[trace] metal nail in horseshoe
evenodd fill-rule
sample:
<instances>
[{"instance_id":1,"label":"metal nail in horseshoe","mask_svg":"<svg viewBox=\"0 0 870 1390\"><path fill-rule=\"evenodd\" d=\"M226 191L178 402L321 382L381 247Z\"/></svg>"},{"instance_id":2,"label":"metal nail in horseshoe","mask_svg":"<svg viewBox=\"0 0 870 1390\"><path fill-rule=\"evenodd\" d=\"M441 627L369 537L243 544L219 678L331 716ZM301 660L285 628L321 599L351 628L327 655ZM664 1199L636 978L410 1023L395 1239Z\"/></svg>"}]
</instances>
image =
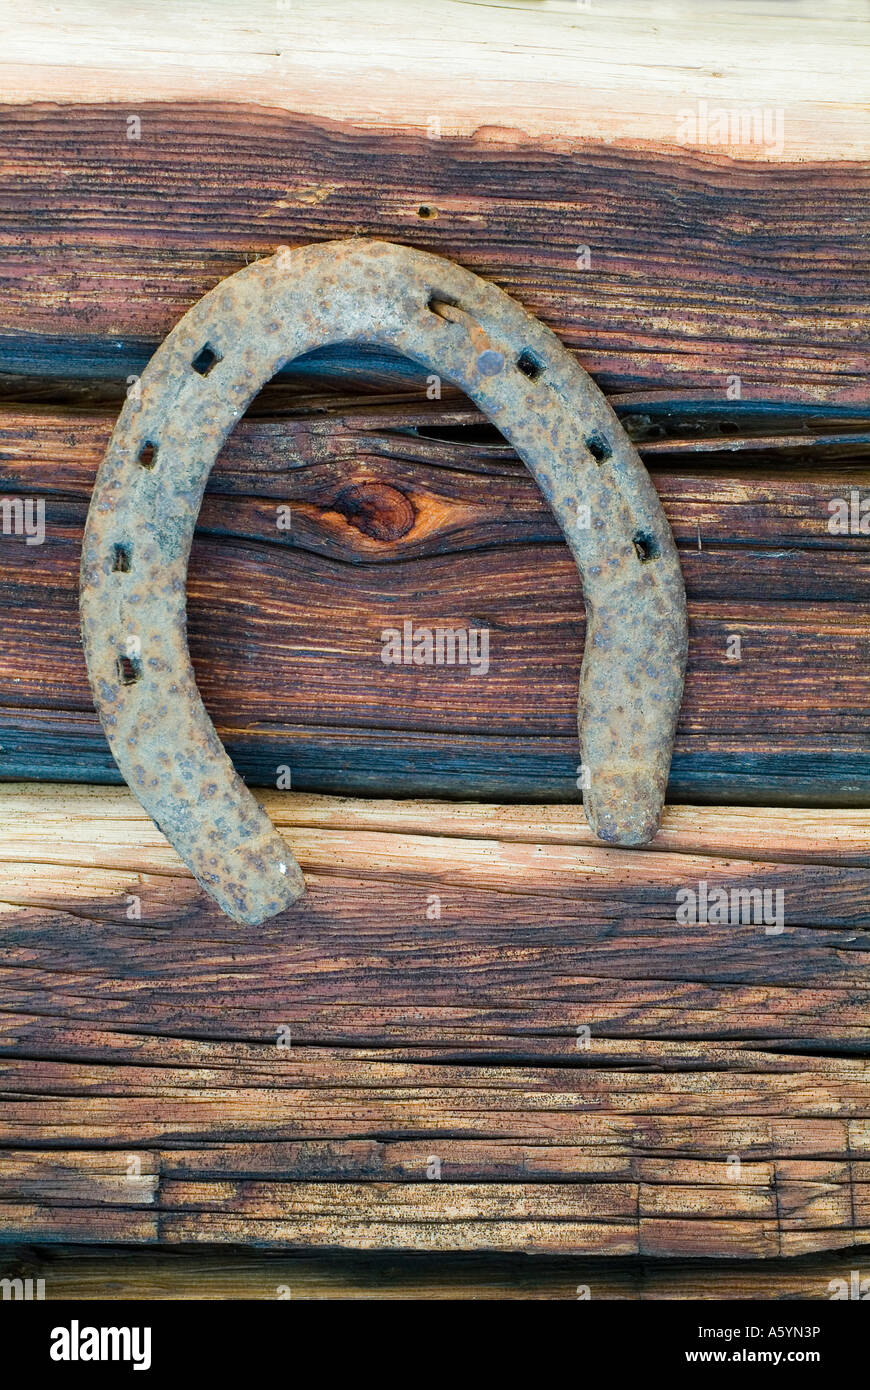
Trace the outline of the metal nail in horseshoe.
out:
<instances>
[{"instance_id":1,"label":"metal nail in horseshoe","mask_svg":"<svg viewBox=\"0 0 870 1390\"><path fill-rule=\"evenodd\" d=\"M448 260L396 244L361 239L281 249L224 280L189 310L155 353L121 413L96 480L85 532L81 573L81 612L85 654L94 697L115 761L130 787L207 892L236 921L255 925L291 905L304 891L303 875L278 832L230 763L197 690L186 639L186 572L193 533L209 472L223 443L259 389L287 362L318 346L351 341L386 345L456 383L502 432L531 471L560 525L581 573L588 617L578 708L587 815L595 835L609 844L640 846L654 835L662 809L683 682L687 639L685 594L674 540L647 472L603 395L553 333L497 287Z\"/></svg>"}]
</instances>

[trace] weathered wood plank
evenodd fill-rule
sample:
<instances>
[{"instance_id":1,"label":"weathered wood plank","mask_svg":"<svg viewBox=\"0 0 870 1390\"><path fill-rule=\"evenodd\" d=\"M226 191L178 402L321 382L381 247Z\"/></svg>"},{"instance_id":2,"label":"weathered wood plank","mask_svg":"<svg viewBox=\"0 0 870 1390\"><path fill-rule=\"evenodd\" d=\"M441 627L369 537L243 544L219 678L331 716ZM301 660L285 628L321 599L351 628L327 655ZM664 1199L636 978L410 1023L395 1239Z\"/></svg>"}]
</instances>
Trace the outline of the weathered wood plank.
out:
<instances>
[{"instance_id":1,"label":"weathered wood plank","mask_svg":"<svg viewBox=\"0 0 870 1390\"><path fill-rule=\"evenodd\" d=\"M0 1220L6 1241L173 1243L238 1242L302 1248L469 1250L772 1257L870 1242L870 1079L867 1026L870 824L867 812L668 809L661 835L645 853L602 849L571 809L355 802L269 793L266 805L297 851L310 885L304 904L252 933L227 925L126 791L29 786L7 788L0 802L2 886L0 1028ZM782 930L769 935L761 923L690 925L676 921L677 890L699 882L783 890ZM719 850L732 828L734 855Z\"/></svg>"},{"instance_id":2,"label":"weathered wood plank","mask_svg":"<svg viewBox=\"0 0 870 1390\"><path fill-rule=\"evenodd\" d=\"M699 8L688 0L675 0L665 15L638 5L605 6L524 2L500 7L497 23L485 2L408 4L408 0L357 0L356 5L250 2L242 13L192 0L168 27L158 3L146 0L132 14L117 5L75 6L59 28L56 13L41 5L18 5L3 35L2 90L4 102L118 100L136 111L151 100L215 98L356 121L365 128L388 131L430 128L434 116L444 137L473 134L478 143L503 142L520 132L559 150L587 140L674 145L682 111L701 100L710 107L710 144L730 156L766 161L862 158L870 145L862 55L867 45L864 15L846 0L833 0L822 9L809 10L797 0L745 0L739 10ZM764 127L746 132L738 117L753 112L765 114ZM739 119L719 130L715 121L723 102ZM297 195L302 204L318 204L323 194L314 186Z\"/></svg>"},{"instance_id":3,"label":"weathered wood plank","mask_svg":"<svg viewBox=\"0 0 870 1390\"><path fill-rule=\"evenodd\" d=\"M867 148L849 162L812 162L796 147L791 162L756 160L750 144L734 159L720 149L681 147L674 137L663 146L615 144L530 137L511 129L496 139L461 133L428 140L424 121L388 132L311 113L311 82L299 90L299 115L261 105L148 102L139 141L126 138L130 105L1 105L0 241L5 262L0 320L0 364L8 373L121 379L140 371L154 347L195 299L241 264L282 244L366 234L413 244L451 257L506 287L555 330L607 388L700 387L721 400L760 387L771 400L795 382L866 401L866 278ZM395 357L347 352L307 364L309 377L350 370L381 383L421 381L421 373Z\"/></svg>"},{"instance_id":4,"label":"weathered wood plank","mask_svg":"<svg viewBox=\"0 0 870 1390\"><path fill-rule=\"evenodd\" d=\"M205 702L242 773L255 783L274 785L283 765L300 789L578 800L575 702L583 637L582 601L576 569L530 476L506 446L477 437L474 413L434 404L296 412L294 416L244 422L221 454L204 506L188 583L191 650ZM829 501L870 492L870 472L860 453L813 470L778 463L724 469L732 436L720 436L717 467L659 454L653 474L680 547L690 602L690 666L672 773L671 798L864 804L870 801L870 754L863 711L870 701L867 619L869 537L831 535ZM0 536L0 575L6 583L7 611L0 635L0 775L118 780L93 710L79 644L76 594L81 531L93 477L112 424L108 413L19 409L0 417L0 486L17 497L46 497L46 542L32 547L21 533ZM407 620L421 624L486 626L490 632L489 671L382 665L382 632ZM740 661L729 659L729 638L741 640Z\"/></svg>"},{"instance_id":5,"label":"weathered wood plank","mask_svg":"<svg viewBox=\"0 0 870 1390\"><path fill-rule=\"evenodd\" d=\"M713 1263L701 1257L689 1260L556 1258L539 1255L532 1261L523 1255L361 1254L350 1252L308 1253L199 1247L195 1251L44 1246L0 1251L0 1276L43 1279L45 1300L125 1298L134 1300L163 1299L414 1299L599 1299L643 1300L684 1299L814 1300L861 1295L860 1282L868 1277L859 1259L847 1252L788 1259L730 1260Z\"/></svg>"}]
</instances>

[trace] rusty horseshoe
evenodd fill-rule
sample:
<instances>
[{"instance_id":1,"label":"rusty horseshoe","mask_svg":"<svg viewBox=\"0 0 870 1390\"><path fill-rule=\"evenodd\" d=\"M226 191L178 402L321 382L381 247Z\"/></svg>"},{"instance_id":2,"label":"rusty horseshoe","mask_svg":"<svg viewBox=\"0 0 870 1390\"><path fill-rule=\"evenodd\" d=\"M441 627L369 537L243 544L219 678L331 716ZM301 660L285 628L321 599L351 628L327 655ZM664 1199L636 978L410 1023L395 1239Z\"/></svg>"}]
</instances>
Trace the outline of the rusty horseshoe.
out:
<instances>
[{"instance_id":1,"label":"rusty horseshoe","mask_svg":"<svg viewBox=\"0 0 870 1390\"><path fill-rule=\"evenodd\" d=\"M291 905L304 891L303 875L285 843L232 766L198 693L186 639L186 575L190 548L204 488L219 449L259 389L286 363L317 346L352 341L388 346L457 384L493 422L525 461L556 517L581 573L588 620L578 710L587 817L595 834L608 844L644 845L658 829L687 661L686 599L676 547L649 476L604 396L555 335L498 287L446 259L393 243L356 239L279 250L226 278L189 310L156 351L121 412L95 483L83 544L80 599L84 647L94 699L115 761L130 787L207 892L236 921L255 925Z\"/></svg>"}]
</instances>

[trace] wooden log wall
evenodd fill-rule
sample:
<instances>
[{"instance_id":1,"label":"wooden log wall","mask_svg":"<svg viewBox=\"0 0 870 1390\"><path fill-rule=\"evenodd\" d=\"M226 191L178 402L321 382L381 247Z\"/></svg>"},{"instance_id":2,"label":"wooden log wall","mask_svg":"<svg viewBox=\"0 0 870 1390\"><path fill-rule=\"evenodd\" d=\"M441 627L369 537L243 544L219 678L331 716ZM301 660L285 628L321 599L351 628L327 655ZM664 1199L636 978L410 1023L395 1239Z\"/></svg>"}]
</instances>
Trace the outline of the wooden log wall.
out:
<instances>
[{"instance_id":1,"label":"wooden log wall","mask_svg":"<svg viewBox=\"0 0 870 1390\"><path fill-rule=\"evenodd\" d=\"M692 619L689 681L673 767L672 798L790 804L870 804L870 750L862 729L868 652L865 608L869 535L830 533L830 502L867 494L870 405L866 382L865 175L851 165L773 166L681 152L668 157L599 147L569 154L519 143L376 134L279 112L149 105L141 141L127 141L122 108L31 108L0 111L8 155L0 227L6 267L0 324L8 406L0 415L0 486L7 495L45 497L47 544L38 550L8 532L0 540L8 608L0 639L0 769L7 775L99 780L118 777L94 718L78 644L75 593L79 539L94 472L117 412L119 392L183 310L222 276L280 243L361 233L410 242L453 257L504 285L556 330L610 393L652 469L682 550ZM300 789L358 793L578 800L575 701L583 634L581 593L571 559L533 482L505 445L457 400L428 401L408 366L340 351L321 355L262 394L247 425L230 440L211 483L190 575L191 647L205 702L245 776L274 787L279 766L290 766ZM380 631L406 619L436 625L482 625L491 629L491 672L383 667ZM381 394L370 405L323 391L349 380ZM576 245L590 245L590 268L577 268ZM290 504L292 530L278 529L278 508ZM731 636L740 637L741 661L729 659ZM73 405L46 405L47 390Z\"/></svg>"},{"instance_id":2,"label":"wooden log wall","mask_svg":"<svg viewBox=\"0 0 870 1390\"><path fill-rule=\"evenodd\" d=\"M680 4L656 22L636 6L501 11L431 0L409 30L408 5L248 5L243 27L195 0L166 34L147 3L112 27L83 5L62 34L38 0L0 49L0 941L0 1237L10 1248L2 1271L46 1270L55 1292L97 1296L113 1278L145 1296L239 1297L286 1280L308 1296L389 1296L562 1297L586 1281L603 1297L830 1297L830 1280L850 1277L870 1236L867 931L870 860L868 545L860 507L870 496L867 239L869 139L859 33L848 5L774 16L762 4L698 16ZM119 780L92 708L77 629L77 565L90 487L122 400L165 332L216 281L278 246L359 235L387 237L451 257L504 287L553 328L605 390L647 463L677 539L689 597L690 663L663 830L646 852L606 850L587 833L577 782L576 695L584 632L578 573L532 480L506 443L456 392L393 355L342 344L292 364L262 391L219 457L199 520L188 585L190 643L199 686L222 739L302 862L310 888L302 906L252 932L233 926L211 905ZM381 633L404 622L489 629L489 670L384 666ZM782 893L782 928L677 921L678 892L704 884ZM783 113L781 142L680 141L690 72L691 100ZM44 502L45 541L29 545L15 505ZM857 508L858 526L830 529L836 498ZM94 1247L157 1247L126 1264ZM383 1252L410 1252L400 1275L386 1276ZM217 1254L232 1245L276 1248L268 1257Z\"/></svg>"}]
</instances>

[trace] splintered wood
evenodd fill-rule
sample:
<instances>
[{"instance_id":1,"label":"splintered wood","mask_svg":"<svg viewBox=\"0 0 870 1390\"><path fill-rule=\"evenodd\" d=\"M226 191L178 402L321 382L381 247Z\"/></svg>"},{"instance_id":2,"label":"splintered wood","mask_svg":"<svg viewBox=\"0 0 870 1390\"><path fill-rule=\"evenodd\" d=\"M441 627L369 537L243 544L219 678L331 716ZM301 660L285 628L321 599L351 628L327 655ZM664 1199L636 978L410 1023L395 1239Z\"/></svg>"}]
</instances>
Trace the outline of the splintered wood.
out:
<instances>
[{"instance_id":1,"label":"splintered wood","mask_svg":"<svg viewBox=\"0 0 870 1390\"><path fill-rule=\"evenodd\" d=\"M842 1249L870 1240L870 1149L866 931L870 898L870 812L670 807L658 839L643 853L598 846L575 808L363 801L263 793L265 807L300 859L310 890L301 904L255 931L232 926L206 897L126 790L15 785L0 796L4 961L0 1216L6 1239L120 1243L245 1243L310 1248L682 1255L772 1256ZM783 921L679 923L678 894L705 884L782 893Z\"/></svg>"}]
</instances>

